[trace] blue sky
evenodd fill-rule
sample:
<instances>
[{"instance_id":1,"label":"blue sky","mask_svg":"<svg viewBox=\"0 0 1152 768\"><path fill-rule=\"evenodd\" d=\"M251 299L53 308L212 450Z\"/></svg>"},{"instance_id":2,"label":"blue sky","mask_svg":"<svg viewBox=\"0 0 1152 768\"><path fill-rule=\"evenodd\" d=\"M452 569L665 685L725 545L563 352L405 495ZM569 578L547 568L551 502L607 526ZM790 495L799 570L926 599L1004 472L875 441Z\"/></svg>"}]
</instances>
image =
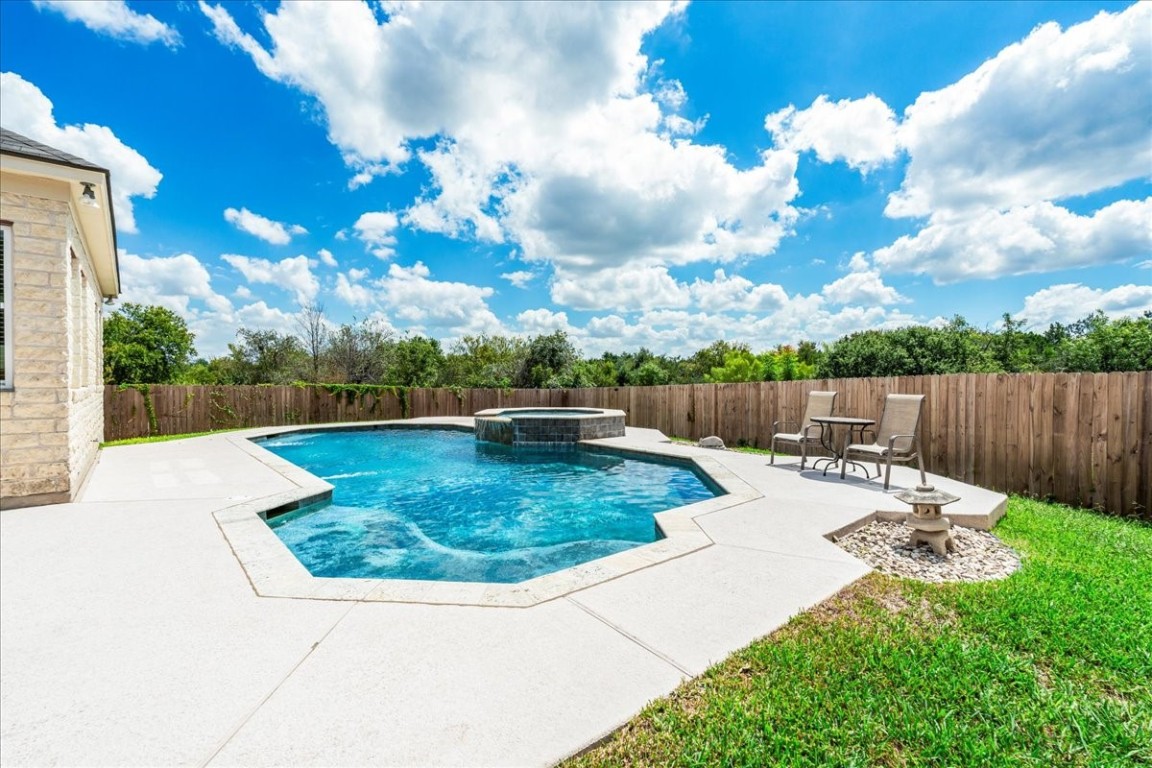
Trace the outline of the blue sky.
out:
<instances>
[{"instance_id":1,"label":"blue sky","mask_svg":"<svg viewBox=\"0 0 1152 768\"><path fill-rule=\"evenodd\" d=\"M187 318L202 356L222 354L240 326L291 332L301 303L320 304L335 323L367 318L403 333L424 333L446 342L475 333L536 334L566 329L586 354L638 349L686 355L721 337L763 349L804 339L826 342L858 329L940 322L958 313L979 327L994 327L1008 311L1040 330L1102 309L1114 317L1152 310L1152 3L1065 2L923 3L428 3L8 2L0 3L0 118L5 127L111 168L125 301L163 304Z\"/></svg>"}]
</instances>

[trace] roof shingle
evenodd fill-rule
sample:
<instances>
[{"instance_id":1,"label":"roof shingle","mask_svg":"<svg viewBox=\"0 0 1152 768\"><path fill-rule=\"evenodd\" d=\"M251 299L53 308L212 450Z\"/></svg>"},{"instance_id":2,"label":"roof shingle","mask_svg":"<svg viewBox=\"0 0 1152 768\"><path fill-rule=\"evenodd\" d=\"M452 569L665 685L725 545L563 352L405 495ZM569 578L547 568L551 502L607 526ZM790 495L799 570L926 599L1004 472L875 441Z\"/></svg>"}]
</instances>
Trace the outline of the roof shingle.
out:
<instances>
[{"instance_id":1,"label":"roof shingle","mask_svg":"<svg viewBox=\"0 0 1152 768\"><path fill-rule=\"evenodd\" d=\"M107 169L86 160L33 140L8 129L0 127L0 152L72 167L99 171L107 173Z\"/></svg>"}]
</instances>

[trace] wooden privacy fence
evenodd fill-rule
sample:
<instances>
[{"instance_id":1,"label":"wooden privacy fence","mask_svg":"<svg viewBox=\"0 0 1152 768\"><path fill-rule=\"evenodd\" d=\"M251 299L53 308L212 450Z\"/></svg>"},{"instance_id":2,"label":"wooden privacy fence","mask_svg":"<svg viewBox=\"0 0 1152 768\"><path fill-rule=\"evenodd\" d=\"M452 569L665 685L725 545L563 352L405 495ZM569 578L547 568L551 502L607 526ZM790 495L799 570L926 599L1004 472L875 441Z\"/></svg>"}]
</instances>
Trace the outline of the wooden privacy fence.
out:
<instances>
[{"instance_id":1,"label":"wooden privacy fence","mask_svg":"<svg viewBox=\"0 0 1152 768\"><path fill-rule=\"evenodd\" d=\"M837 390L836 414L878 418L887 393L913 393L926 395L920 433L926 468L930 472L1001 491L1021 493L1120 514L1152 518L1152 372L1098 374L984 374L556 390L440 389L309 386L159 386L105 389L105 440L234 428L441 416L469 416L485 408L539 406L616 408L626 412L628 426L656 428L671 436L693 438L718 434L728 445L768 446L774 420L799 421L808 391Z\"/></svg>"}]
</instances>

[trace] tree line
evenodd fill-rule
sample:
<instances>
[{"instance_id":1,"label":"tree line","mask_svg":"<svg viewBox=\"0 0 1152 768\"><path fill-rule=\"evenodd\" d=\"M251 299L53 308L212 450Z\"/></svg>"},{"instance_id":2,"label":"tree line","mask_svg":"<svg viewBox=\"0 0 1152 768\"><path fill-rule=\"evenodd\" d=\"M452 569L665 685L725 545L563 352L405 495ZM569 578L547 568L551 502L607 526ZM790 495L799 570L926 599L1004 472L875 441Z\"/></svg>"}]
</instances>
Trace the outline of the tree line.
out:
<instances>
[{"instance_id":1,"label":"tree line","mask_svg":"<svg viewBox=\"0 0 1152 768\"><path fill-rule=\"evenodd\" d=\"M379 384L418 387L500 388L568 388L969 373L1071 371L1108 372L1152 369L1152 311L1136 318L1110 319L1099 311L1070 324L1053 323L1043 332L1032 331L1006 313L997 329L980 330L958 316L943 326L916 326L853 333L819 346L808 340L755 353L747 344L719 340L687 357L660 355L644 349L585 358L563 330L526 338L498 335L465 336L446 348L436 339L420 335L397 335L377 321L366 319L340 324L329 323L321 306L306 306L297 314L294 333L240 328L227 354L208 359L196 356L194 336L181 317L161 306L124 303L104 323L104 366L106 383L201 384L205 385L319 383Z\"/></svg>"}]
</instances>

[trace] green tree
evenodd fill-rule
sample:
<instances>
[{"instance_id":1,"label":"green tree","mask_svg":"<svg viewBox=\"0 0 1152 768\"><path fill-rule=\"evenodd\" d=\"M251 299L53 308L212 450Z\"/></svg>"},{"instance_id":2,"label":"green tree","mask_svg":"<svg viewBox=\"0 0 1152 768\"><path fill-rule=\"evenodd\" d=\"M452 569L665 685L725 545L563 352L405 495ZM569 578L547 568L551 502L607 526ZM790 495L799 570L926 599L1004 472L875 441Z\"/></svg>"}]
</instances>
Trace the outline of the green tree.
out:
<instances>
[{"instance_id":1,"label":"green tree","mask_svg":"<svg viewBox=\"0 0 1152 768\"><path fill-rule=\"evenodd\" d=\"M231 376L235 384L286 384L300 379L307 367L307 354L298 338L289 334L283 334L273 330L253 330L242 328L237 331L237 343L229 345L231 364Z\"/></svg>"},{"instance_id":2,"label":"green tree","mask_svg":"<svg viewBox=\"0 0 1152 768\"><path fill-rule=\"evenodd\" d=\"M223 385L235 383L234 366L232 359L226 355L206 360L201 358L195 361L182 375L179 383L195 385Z\"/></svg>"},{"instance_id":3,"label":"green tree","mask_svg":"<svg viewBox=\"0 0 1152 768\"><path fill-rule=\"evenodd\" d=\"M835 378L923 375L1003 370L989 346L996 347L985 340L961 318L957 317L945 327L912 326L891 330L872 330L859 332L840 338L826 348L817 370L818 377Z\"/></svg>"},{"instance_id":4,"label":"green tree","mask_svg":"<svg viewBox=\"0 0 1152 768\"><path fill-rule=\"evenodd\" d=\"M552 334L535 336L531 339L524 359L514 381L515 386L523 388L557 388L571 386L573 369L580 357L574 345L568 338L564 331L556 331Z\"/></svg>"},{"instance_id":5,"label":"green tree","mask_svg":"<svg viewBox=\"0 0 1152 768\"><path fill-rule=\"evenodd\" d=\"M574 365L579 371L580 380L589 382L588 387L612 387L619 386L621 382L621 372L618 370L614 355L606 353L600 358L579 361Z\"/></svg>"},{"instance_id":6,"label":"green tree","mask_svg":"<svg viewBox=\"0 0 1152 768\"><path fill-rule=\"evenodd\" d=\"M335 383L381 383L385 377L393 346L392 334L377 321L365 319L351 324L343 324L329 335L324 355L324 363Z\"/></svg>"},{"instance_id":7,"label":"green tree","mask_svg":"<svg viewBox=\"0 0 1152 768\"><path fill-rule=\"evenodd\" d=\"M815 358L807 350L804 357L801 356L800 351L789 345L779 345L770 355L771 376L765 371L765 380L770 379L782 381L788 381L815 378L817 370L817 365L811 362L804 362L806 356L810 360Z\"/></svg>"},{"instance_id":8,"label":"green tree","mask_svg":"<svg viewBox=\"0 0 1152 768\"><path fill-rule=\"evenodd\" d=\"M991 335L991 345L993 356L997 361L999 370L1007 372L1021 372L1035 370L1050 352L1049 342L1045 336L1025 330L1025 322L1013 319L1009 313L1003 313L1002 318L1002 328L999 333Z\"/></svg>"},{"instance_id":9,"label":"green tree","mask_svg":"<svg viewBox=\"0 0 1152 768\"><path fill-rule=\"evenodd\" d=\"M438 340L422 336L413 336L396 341L392 348L386 378L389 384L416 387L430 387L436 385L439 372L444 362L444 357Z\"/></svg>"},{"instance_id":10,"label":"green tree","mask_svg":"<svg viewBox=\"0 0 1152 768\"><path fill-rule=\"evenodd\" d=\"M329 336L329 325L325 317L323 305L315 304L303 305L295 319L299 334L301 345L309 356L308 381L313 382L319 382L322 378L321 374L324 350Z\"/></svg>"},{"instance_id":11,"label":"green tree","mask_svg":"<svg viewBox=\"0 0 1152 768\"><path fill-rule=\"evenodd\" d=\"M527 344L523 339L498 335L464 336L454 343L444 361L440 380L444 385L477 388L503 388L511 386L521 366L527 351Z\"/></svg>"},{"instance_id":12,"label":"green tree","mask_svg":"<svg viewBox=\"0 0 1152 768\"><path fill-rule=\"evenodd\" d=\"M1051 370L1104 372L1152 370L1152 312L1145 312L1142 317L1111 320L1100 310L1068 326L1054 326L1045 337L1055 340L1055 347L1047 366Z\"/></svg>"},{"instance_id":13,"label":"green tree","mask_svg":"<svg viewBox=\"0 0 1152 768\"><path fill-rule=\"evenodd\" d=\"M110 383L146 383L159 384L176 383L189 367L195 355L194 336L182 318L172 311L160 306L129 303L124 304L105 320L103 330L105 382Z\"/></svg>"},{"instance_id":14,"label":"green tree","mask_svg":"<svg viewBox=\"0 0 1152 768\"><path fill-rule=\"evenodd\" d=\"M628 384L635 386L651 386L668 384L671 380L671 375L667 368L662 365L656 357L646 361L631 371L628 377Z\"/></svg>"},{"instance_id":15,"label":"green tree","mask_svg":"<svg viewBox=\"0 0 1152 768\"><path fill-rule=\"evenodd\" d=\"M822 358L823 354L816 345L816 344L810 341L800 341L796 349L796 351L799 362L812 367L814 372L818 367L820 359Z\"/></svg>"},{"instance_id":16,"label":"green tree","mask_svg":"<svg viewBox=\"0 0 1152 768\"><path fill-rule=\"evenodd\" d=\"M727 356L733 352L744 352L751 353L750 347L746 344L729 342L720 340L698 351L680 365L682 383L702 382L706 380L714 368L721 368L725 366Z\"/></svg>"},{"instance_id":17,"label":"green tree","mask_svg":"<svg viewBox=\"0 0 1152 768\"><path fill-rule=\"evenodd\" d=\"M773 378L771 357L756 355L746 348L732 350L727 353L722 366L713 367L704 377L705 381L717 383L730 383L769 380Z\"/></svg>"}]
</instances>

